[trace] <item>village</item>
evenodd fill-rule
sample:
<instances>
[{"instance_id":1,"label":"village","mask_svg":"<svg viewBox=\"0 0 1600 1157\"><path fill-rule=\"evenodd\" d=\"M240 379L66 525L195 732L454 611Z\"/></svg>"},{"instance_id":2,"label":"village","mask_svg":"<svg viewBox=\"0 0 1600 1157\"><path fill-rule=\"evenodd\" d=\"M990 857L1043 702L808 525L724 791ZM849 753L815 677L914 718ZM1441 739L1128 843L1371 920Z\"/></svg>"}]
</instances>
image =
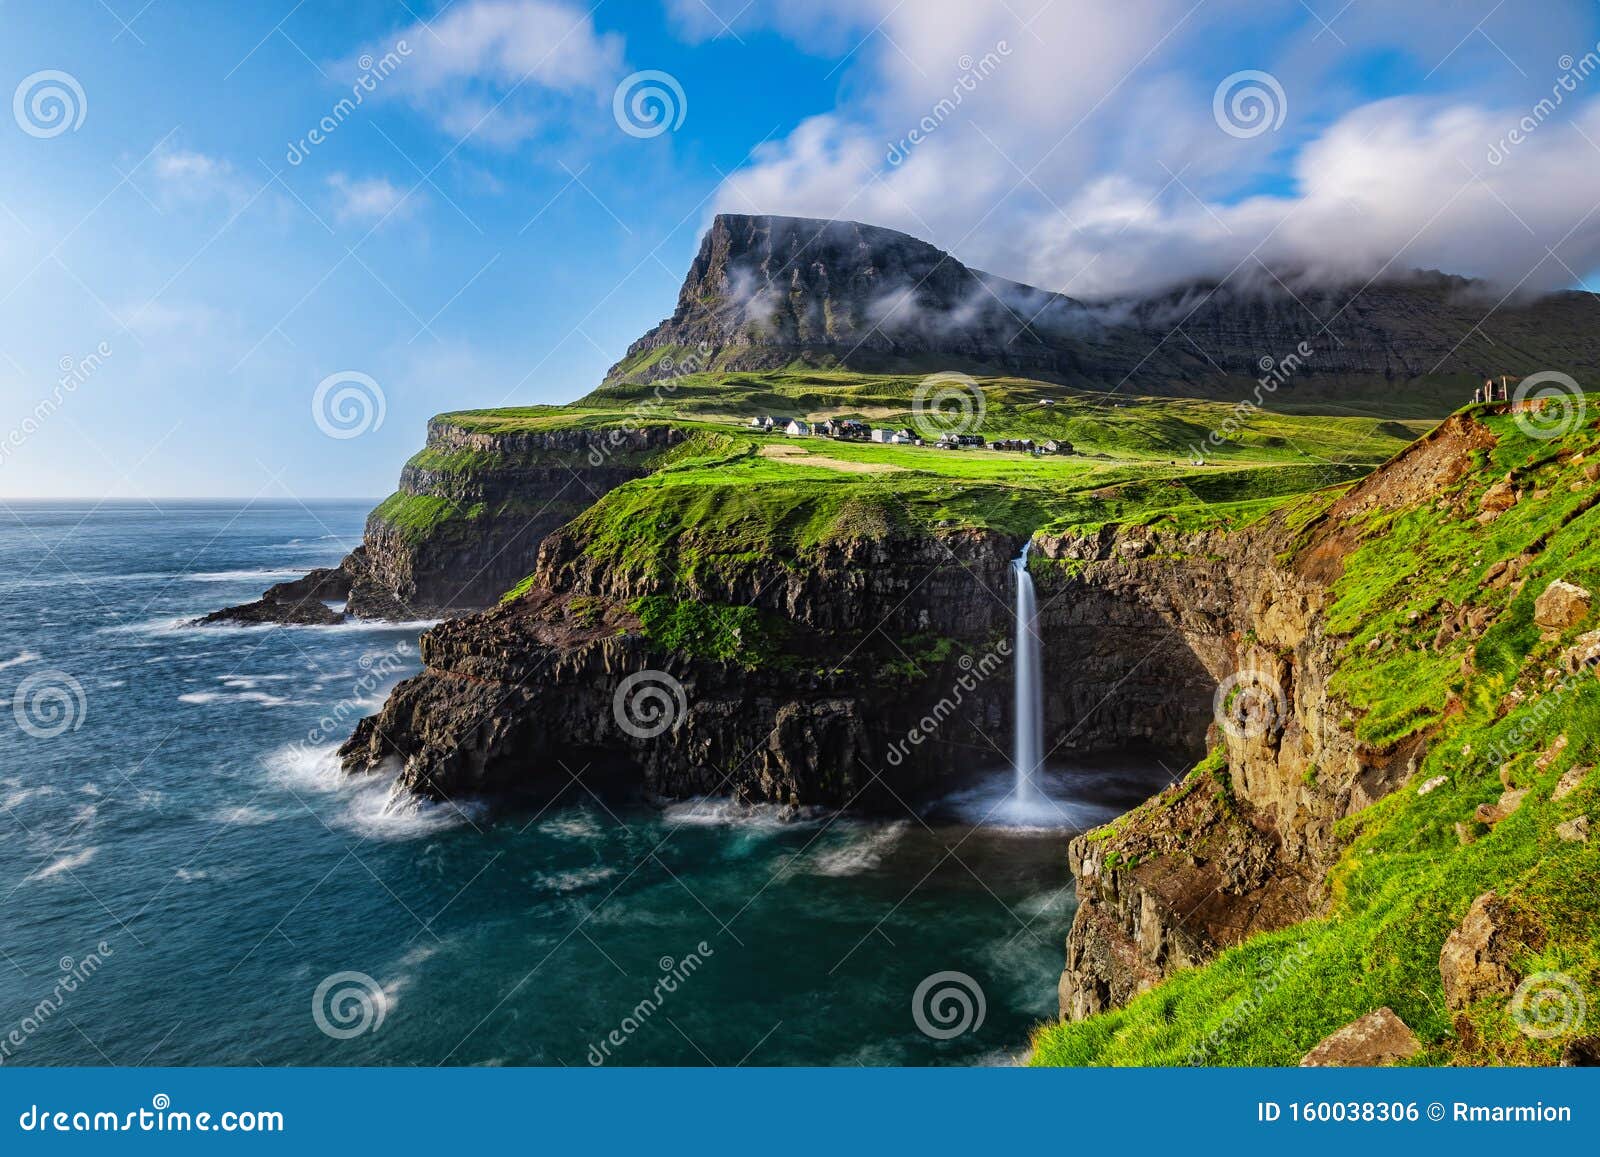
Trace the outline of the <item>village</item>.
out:
<instances>
[{"instance_id":1,"label":"village","mask_svg":"<svg viewBox=\"0 0 1600 1157\"><path fill-rule=\"evenodd\" d=\"M748 425L753 431L769 434L782 434L792 437L817 437L892 445L927 446L943 450L988 449L1040 455L1071 455L1073 446L1065 440L1050 439L1038 442L1032 439L1005 438L988 441L982 435L949 433L941 434L937 440L929 441L910 428L873 427L862 421L851 419L826 419L813 423L795 419L784 422L769 416L750 418Z\"/></svg>"}]
</instances>

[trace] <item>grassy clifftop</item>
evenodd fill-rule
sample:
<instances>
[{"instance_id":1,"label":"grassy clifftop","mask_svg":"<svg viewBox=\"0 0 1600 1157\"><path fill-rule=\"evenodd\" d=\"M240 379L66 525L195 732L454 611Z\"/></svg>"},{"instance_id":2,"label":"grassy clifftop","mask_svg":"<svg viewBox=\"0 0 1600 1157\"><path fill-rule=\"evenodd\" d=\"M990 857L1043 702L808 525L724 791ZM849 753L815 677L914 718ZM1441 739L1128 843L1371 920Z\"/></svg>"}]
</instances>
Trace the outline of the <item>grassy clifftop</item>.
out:
<instances>
[{"instance_id":1,"label":"grassy clifftop","mask_svg":"<svg viewBox=\"0 0 1600 1157\"><path fill-rule=\"evenodd\" d=\"M1387 402L1364 399L1343 418L1337 406L1323 404L1317 413L1298 413L1294 404L1264 392L1265 407L1241 413L1234 402L1140 396L1135 382L1115 395L1013 377L976 378L984 399L980 431L988 436L1067 440L1092 452L1131 458L1187 457L1185 451L1219 428L1234 431L1228 441L1211 445L1209 458L1290 460L1312 458L1378 464L1448 411L1435 403L1420 407L1398 394ZM727 423L763 414L781 418L857 417L880 425L910 425L915 395L926 379L919 375L867 375L845 371L798 369L767 373L695 373L650 384L622 383L602 386L569 408L590 413L590 421L604 421L604 415L635 412ZM1238 396L1251 395L1247 385Z\"/></svg>"},{"instance_id":2,"label":"grassy clifftop","mask_svg":"<svg viewBox=\"0 0 1600 1157\"><path fill-rule=\"evenodd\" d=\"M718 558L797 557L833 537L991 528L1021 537L1048 525L1142 518L1242 519L1256 516L1289 496L1352 481L1408 443L1427 423L1255 413L1240 423L1232 406L1204 402L1132 398L1108 405L1103 398L1018 379L984 380L980 431L987 436L1070 440L1074 453L1039 457L990 449L945 450L753 432L746 423L751 415L850 416L893 428L913 424L912 396L922 379L807 372L803 374L695 375L657 386L599 391L571 408L542 407L443 414L435 422L478 435L506 437L568 429L603 431L674 425L686 434L683 444L649 459L650 473L602 496L573 522L573 532L595 558L686 578ZM1238 429L1202 467L1190 464L1188 448L1225 424Z\"/></svg>"},{"instance_id":3,"label":"grassy clifftop","mask_svg":"<svg viewBox=\"0 0 1600 1157\"><path fill-rule=\"evenodd\" d=\"M1431 744L1407 785L1343 823L1349 845L1327 880L1330 902L1325 917L1247 941L1203 967L1177 974L1117 1011L1039 1030L1034 1064L1293 1064L1324 1036L1379 1007L1392 1007L1425 1045L1418 1063L1553 1063L1578 1030L1545 1036L1521 1031L1507 986L1465 1002L1448 1000L1439 955L1477 897L1492 889L1503 903L1503 967L1557 1007L1574 1007L1572 992L1600 993L1600 848L1577 820L1600 809L1600 684L1588 659L1600 610L1585 604L1557 622L1536 622L1536 601L1556 580L1600 592L1600 434L1591 420L1556 438L1530 437L1512 416L1483 417L1494 439L1460 481L1407 507L1368 514L1334 588L1327 624L1342 637L1340 663L1331 691L1347 708L1356 737L1377 748L1425 733ZM1220 749L1182 785L1145 806L1168 809L1195 789L1227 792L1230 771ZM1298 500L1314 507L1329 500L1319 494ZM1525 990L1523 1017L1538 1014Z\"/></svg>"}]
</instances>

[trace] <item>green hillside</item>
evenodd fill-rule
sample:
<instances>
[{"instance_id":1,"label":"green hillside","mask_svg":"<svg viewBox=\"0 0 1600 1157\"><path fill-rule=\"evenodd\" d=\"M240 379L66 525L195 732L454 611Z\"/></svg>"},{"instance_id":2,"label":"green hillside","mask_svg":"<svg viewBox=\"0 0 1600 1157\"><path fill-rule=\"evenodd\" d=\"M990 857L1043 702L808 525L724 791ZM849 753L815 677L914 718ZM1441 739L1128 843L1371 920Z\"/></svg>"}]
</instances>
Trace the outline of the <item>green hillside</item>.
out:
<instances>
[{"instance_id":1,"label":"green hillside","mask_svg":"<svg viewBox=\"0 0 1600 1157\"><path fill-rule=\"evenodd\" d=\"M1330 877L1332 906L1328 916L1248 941L1201 968L1178 973L1124 1007L1078 1023L1046 1026L1036 1034L1033 1063L1041 1065L1293 1064L1325 1035L1378 1007L1390 1006L1426 1046L1414 1063L1554 1063L1567 1037L1546 1039L1517 1030L1503 997L1479 1001L1454 1018L1445 1006L1440 950L1475 898L1492 888L1509 905L1523 928L1517 973L1560 972L1591 994L1600 984L1600 934L1593 903L1600 890L1600 847L1555 830L1600 806L1600 777L1581 774L1600 757L1600 687L1591 668L1572 663L1573 642L1593 621L1551 631L1534 624L1534 600L1556 579L1600 590L1600 539L1595 533L1599 444L1590 422L1555 440L1530 439L1509 416L1484 418L1499 441L1457 485L1407 509L1374 515L1336 585L1328 626L1345 637L1333 692L1349 705L1358 739L1380 746L1430 732L1428 755L1401 790L1343 822L1350 844ZM1170 808L1195 789L1227 793L1230 769L1220 748L1183 783L1144 807ZM1500 801L1506 791L1527 791L1513 814L1490 827L1476 820L1476 808ZM1490 488L1509 484L1521 497L1493 520L1481 517ZM1441 633L1441 618L1461 607L1480 628ZM1329 500L1320 495L1302 499L1309 514Z\"/></svg>"}]
</instances>

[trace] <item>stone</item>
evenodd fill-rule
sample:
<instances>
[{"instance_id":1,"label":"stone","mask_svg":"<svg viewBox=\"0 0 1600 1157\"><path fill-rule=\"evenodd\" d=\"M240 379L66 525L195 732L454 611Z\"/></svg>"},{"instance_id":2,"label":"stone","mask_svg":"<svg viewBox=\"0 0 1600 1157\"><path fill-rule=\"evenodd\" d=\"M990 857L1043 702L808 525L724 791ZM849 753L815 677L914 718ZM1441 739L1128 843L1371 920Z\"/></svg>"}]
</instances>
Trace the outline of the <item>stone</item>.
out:
<instances>
[{"instance_id":1,"label":"stone","mask_svg":"<svg viewBox=\"0 0 1600 1157\"><path fill-rule=\"evenodd\" d=\"M1301 1059L1300 1067L1337 1067L1382 1065L1414 1056L1421 1048L1421 1043L1409 1027L1388 1007L1383 1007L1330 1034Z\"/></svg>"},{"instance_id":2,"label":"stone","mask_svg":"<svg viewBox=\"0 0 1600 1157\"><path fill-rule=\"evenodd\" d=\"M1600 661L1600 630L1583 633L1575 639L1572 646L1564 652L1563 659L1568 672L1575 673L1587 666L1591 666Z\"/></svg>"},{"instance_id":3,"label":"stone","mask_svg":"<svg viewBox=\"0 0 1600 1157\"><path fill-rule=\"evenodd\" d=\"M1546 630L1560 631L1575 626L1588 615L1593 597L1586 589L1563 580L1554 580L1536 600L1534 618L1536 625Z\"/></svg>"},{"instance_id":4,"label":"stone","mask_svg":"<svg viewBox=\"0 0 1600 1157\"><path fill-rule=\"evenodd\" d=\"M1441 951L1439 964L1447 1008L1459 1011L1484 998L1494 996L1510 997L1521 978L1510 964L1525 948L1536 946L1531 942L1542 942L1542 935L1523 921L1507 900L1490 890L1474 900L1460 926L1448 934Z\"/></svg>"},{"instance_id":5,"label":"stone","mask_svg":"<svg viewBox=\"0 0 1600 1157\"><path fill-rule=\"evenodd\" d=\"M1600 480L1600 460L1585 464L1583 471L1583 475L1585 479L1591 482Z\"/></svg>"},{"instance_id":6,"label":"stone","mask_svg":"<svg viewBox=\"0 0 1600 1157\"><path fill-rule=\"evenodd\" d=\"M253 602L213 612L193 621L192 625L211 626L225 624L248 625L280 624L285 625L335 625L345 621L345 615L330 608L320 601L308 598L294 601L265 598Z\"/></svg>"},{"instance_id":7,"label":"stone","mask_svg":"<svg viewBox=\"0 0 1600 1157\"><path fill-rule=\"evenodd\" d=\"M1518 810L1527 794L1526 789L1504 791L1499 800L1493 804L1480 804L1476 810L1475 818L1478 822L1490 825L1496 824L1507 818Z\"/></svg>"},{"instance_id":8,"label":"stone","mask_svg":"<svg viewBox=\"0 0 1600 1157\"><path fill-rule=\"evenodd\" d=\"M1580 815L1574 819L1558 825L1555 830L1558 836L1564 841L1586 843L1589 835L1589 821L1587 815Z\"/></svg>"},{"instance_id":9,"label":"stone","mask_svg":"<svg viewBox=\"0 0 1600 1157\"><path fill-rule=\"evenodd\" d=\"M1559 801L1563 799L1577 789L1589 772L1593 770L1593 766L1574 766L1562 775L1552 792L1552 801Z\"/></svg>"},{"instance_id":10,"label":"stone","mask_svg":"<svg viewBox=\"0 0 1600 1157\"><path fill-rule=\"evenodd\" d=\"M1541 771L1547 769L1568 746L1568 740L1565 734L1561 734L1535 759L1535 768ZM1507 788L1511 785L1506 783Z\"/></svg>"},{"instance_id":11,"label":"stone","mask_svg":"<svg viewBox=\"0 0 1600 1157\"><path fill-rule=\"evenodd\" d=\"M1443 785L1447 782L1449 777L1444 775L1439 775L1428 780L1420 785L1417 791L1418 796L1425 796Z\"/></svg>"},{"instance_id":12,"label":"stone","mask_svg":"<svg viewBox=\"0 0 1600 1157\"><path fill-rule=\"evenodd\" d=\"M1518 499L1518 494L1513 484L1506 479L1495 484L1488 489L1480 502L1480 509L1485 515L1494 516L1514 506Z\"/></svg>"}]
</instances>

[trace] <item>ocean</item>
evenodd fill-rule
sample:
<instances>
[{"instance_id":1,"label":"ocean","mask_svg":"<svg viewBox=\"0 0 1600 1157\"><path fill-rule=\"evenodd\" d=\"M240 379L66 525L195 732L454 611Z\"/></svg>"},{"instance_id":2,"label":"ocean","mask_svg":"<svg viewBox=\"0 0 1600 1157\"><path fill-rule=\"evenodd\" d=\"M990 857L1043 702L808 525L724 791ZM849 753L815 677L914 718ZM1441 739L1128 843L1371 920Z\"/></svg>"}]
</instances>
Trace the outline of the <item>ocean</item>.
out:
<instances>
[{"instance_id":1,"label":"ocean","mask_svg":"<svg viewBox=\"0 0 1600 1157\"><path fill-rule=\"evenodd\" d=\"M376 710L392 685L417 670L420 623L197 628L186 621L338 558L358 542L369 502L9 502L0 519L0 1063L15 1065L900 1065L1012 1063L1026 1051L1029 1029L1054 1015L1064 939L1075 908L1064 849L1069 832L1112 817L1166 779L1160 770L1064 766L1050 772L1059 823L1045 830L975 825L1010 786L1011 770L997 767L993 783L893 821L818 813L795 820L710 799L657 807L596 799L579 783L541 811L481 805L392 807L386 778L342 776L331 757L356 717Z\"/></svg>"}]
</instances>

